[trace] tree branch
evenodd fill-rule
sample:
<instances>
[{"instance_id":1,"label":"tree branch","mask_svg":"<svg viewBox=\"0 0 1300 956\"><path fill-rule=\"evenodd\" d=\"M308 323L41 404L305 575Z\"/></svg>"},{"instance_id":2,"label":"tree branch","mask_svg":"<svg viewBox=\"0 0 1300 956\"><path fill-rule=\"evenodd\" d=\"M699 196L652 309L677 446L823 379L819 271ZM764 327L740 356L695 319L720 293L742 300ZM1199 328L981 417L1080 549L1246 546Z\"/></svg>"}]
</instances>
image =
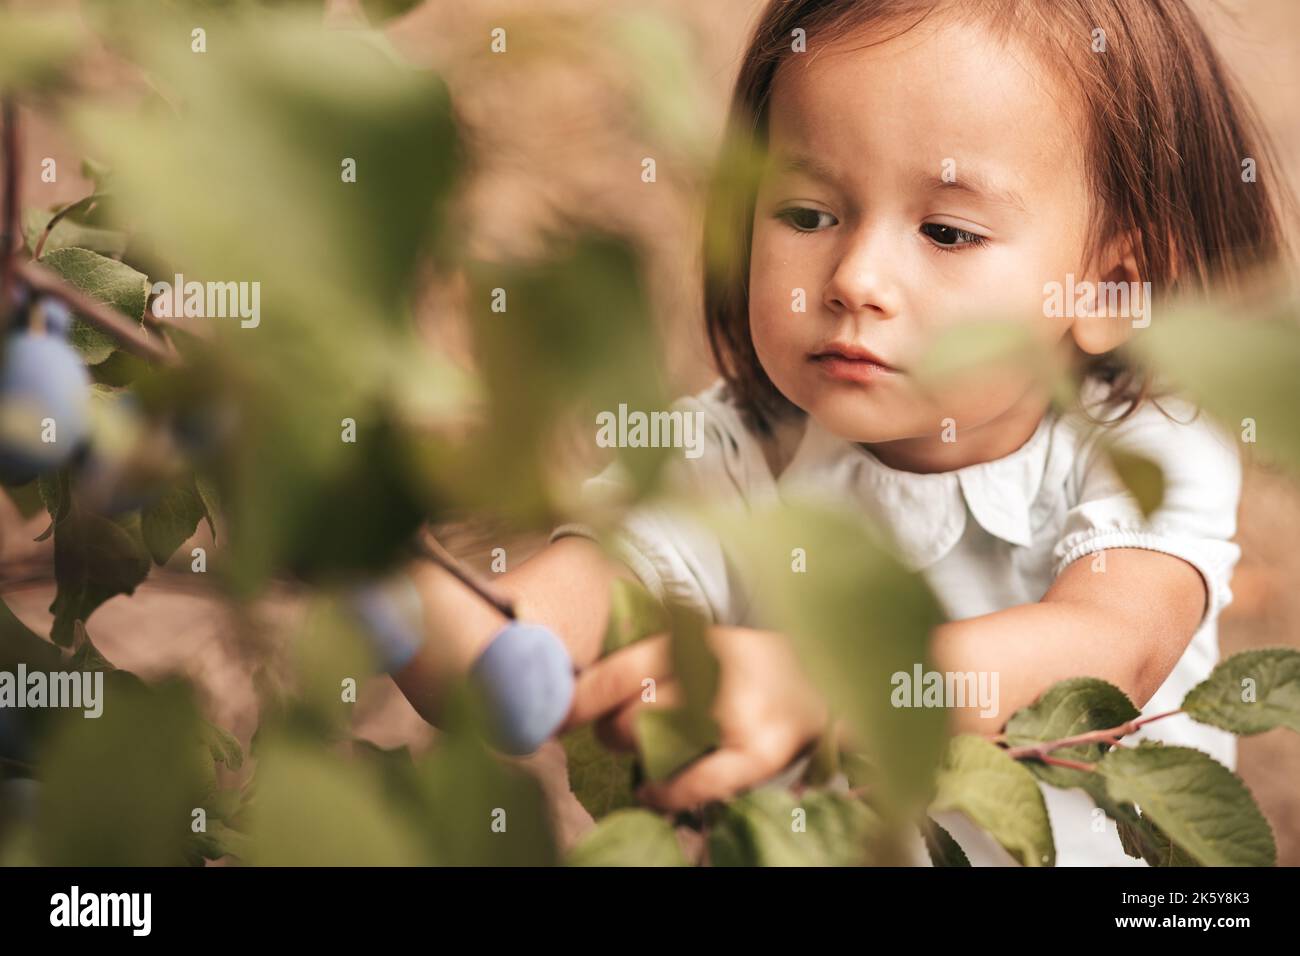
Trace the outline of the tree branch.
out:
<instances>
[{"instance_id":1,"label":"tree branch","mask_svg":"<svg viewBox=\"0 0 1300 956\"><path fill-rule=\"evenodd\" d=\"M51 270L33 261L14 263L13 269L34 291L64 301L86 323L113 337L123 349L147 360L166 365L176 364L180 357L168 346L161 345L122 314L75 288Z\"/></svg>"}]
</instances>

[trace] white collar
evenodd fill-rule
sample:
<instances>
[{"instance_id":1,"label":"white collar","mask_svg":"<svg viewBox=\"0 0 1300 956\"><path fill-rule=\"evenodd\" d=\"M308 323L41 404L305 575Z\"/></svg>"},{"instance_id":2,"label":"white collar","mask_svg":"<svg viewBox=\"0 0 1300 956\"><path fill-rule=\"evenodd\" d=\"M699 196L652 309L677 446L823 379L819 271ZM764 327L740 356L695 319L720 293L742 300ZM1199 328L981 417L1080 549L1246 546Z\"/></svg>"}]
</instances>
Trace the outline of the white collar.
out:
<instances>
[{"instance_id":1,"label":"white collar","mask_svg":"<svg viewBox=\"0 0 1300 956\"><path fill-rule=\"evenodd\" d=\"M987 532L1016 546L1027 547L1032 543L1031 511L1043 482L1053 425L1060 416L1050 408L1026 443L1005 457L947 472L921 474L890 468L864 447L835 436L808 416L802 437L791 460L777 481L778 493L784 498L829 498L859 503L873 521L893 537L902 560L915 571L932 565L949 553L965 531L968 511Z\"/></svg>"}]
</instances>

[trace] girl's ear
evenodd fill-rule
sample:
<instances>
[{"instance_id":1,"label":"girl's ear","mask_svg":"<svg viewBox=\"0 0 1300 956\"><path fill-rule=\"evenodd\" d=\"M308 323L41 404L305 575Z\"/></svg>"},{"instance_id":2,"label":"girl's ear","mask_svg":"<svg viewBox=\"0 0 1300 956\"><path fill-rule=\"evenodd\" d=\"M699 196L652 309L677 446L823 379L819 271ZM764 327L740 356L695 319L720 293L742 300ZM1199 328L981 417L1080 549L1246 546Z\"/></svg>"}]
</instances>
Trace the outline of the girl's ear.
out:
<instances>
[{"instance_id":1,"label":"girl's ear","mask_svg":"<svg viewBox=\"0 0 1300 956\"><path fill-rule=\"evenodd\" d=\"M1073 338L1081 350L1090 354L1101 354L1112 350L1127 342L1135 327L1144 327L1150 306L1146 285L1140 281L1135 254L1137 234L1131 233L1117 238L1107 245L1098 262L1101 267L1089 275L1091 294L1086 306L1078 311L1071 326Z\"/></svg>"}]
</instances>

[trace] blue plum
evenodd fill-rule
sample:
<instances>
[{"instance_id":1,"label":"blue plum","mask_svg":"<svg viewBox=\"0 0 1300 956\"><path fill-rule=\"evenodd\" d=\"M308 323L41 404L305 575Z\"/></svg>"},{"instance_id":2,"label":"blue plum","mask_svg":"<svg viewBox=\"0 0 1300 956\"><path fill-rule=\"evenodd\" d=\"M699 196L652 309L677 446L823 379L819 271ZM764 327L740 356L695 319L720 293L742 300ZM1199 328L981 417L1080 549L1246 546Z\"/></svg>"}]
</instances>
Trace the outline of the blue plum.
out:
<instances>
[{"instance_id":1,"label":"blue plum","mask_svg":"<svg viewBox=\"0 0 1300 956\"><path fill-rule=\"evenodd\" d=\"M44 297L40 301L42 311L48 333L66 338L70 332L73 318L71 310L63 301L49 297Z\"/></svg>"},{"instance_id":2,"label":"blue plum","mask_svg":"<svg viewBox=\"0 0 1300 956\"><path fill-rule=\"evenodd\" d=\"M574 692L574 669L568 650L555 634L543 626L512 621L499 631L471 668L470 683L475 693L485 705L491 742L503 752L514 755L531 754L554 734L569 712Z\"/></svg>"},{"instance_id":3,"label":"blue plum","mask_svg":"<svg viewBox=\"0 0 1300 956\"><path fill-rule=\"evenodd\" d=\"M20 331L8 337L0 370L0 480L10 484L24 483L67 462L86 440L89 433L89 398L90 378L79 355L61 336ZM53 419L56 425L55 442L42 442L43 419Z\"/></svg>"},{"instance_id":4,"label":"blue plum","mask_svg":"<svg viewBox=\"0 0 1300 956\"><path fill-rule=\"evenodd\" d=\"M424 640L423 608L420 596L413 583L407 575L399 574L388 580L367 583L353 588L347 595L347 606L357 618L368 641L378 656L383 670L391 674L401 669L416 655Z\"/></svg>"}]
</instances>

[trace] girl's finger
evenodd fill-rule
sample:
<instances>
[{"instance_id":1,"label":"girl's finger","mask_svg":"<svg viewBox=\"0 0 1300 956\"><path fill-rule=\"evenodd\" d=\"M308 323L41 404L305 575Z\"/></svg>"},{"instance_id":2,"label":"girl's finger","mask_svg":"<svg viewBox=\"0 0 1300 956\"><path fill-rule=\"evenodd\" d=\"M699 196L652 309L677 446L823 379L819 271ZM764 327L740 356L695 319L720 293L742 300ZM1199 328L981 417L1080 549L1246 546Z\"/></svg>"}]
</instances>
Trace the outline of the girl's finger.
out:
<instances>
[{"instance_id":1,"label":"girl's finger","mask_svg":"<svg viewBox=\"0 0 1300 956\"><path fill-rule=\"evenodd\" d=\"M636 793L641 801L666 812L694 809L705 803L727 799L773 776L780 768L758 752L723 749L697 760L675 776L664 782L644 784Z\"/></svg>"},{"instance_id":2,"label":"girl's finger","mask_svg":"<svg viewBox=\"0 0 1300 956\"><path fill-rule=\"evenodd\" d=\"M580 673L576 681L573 705L565 722L558 733L600 718L624 703L640 698L643 679L652 678L658 682L671 675L672 667L668 634L643 639L597 662Z\"/></svg>"},{"instance_id":3,"label":"girl's finger","mask_svg":"<svg viewBox=\"0 0 1300 956\"><path fill-rule=\"evenodd\" d=\"M680 684L674 677L661 681L656 681L654 701L644 701L644 694L601 718L596 722L595 729L598 738L608 747L614 750L631 752L637 750L636 721L637 715L649 708L671 708L680 705L684 698Z\"/></svg>"}]
</instances>

